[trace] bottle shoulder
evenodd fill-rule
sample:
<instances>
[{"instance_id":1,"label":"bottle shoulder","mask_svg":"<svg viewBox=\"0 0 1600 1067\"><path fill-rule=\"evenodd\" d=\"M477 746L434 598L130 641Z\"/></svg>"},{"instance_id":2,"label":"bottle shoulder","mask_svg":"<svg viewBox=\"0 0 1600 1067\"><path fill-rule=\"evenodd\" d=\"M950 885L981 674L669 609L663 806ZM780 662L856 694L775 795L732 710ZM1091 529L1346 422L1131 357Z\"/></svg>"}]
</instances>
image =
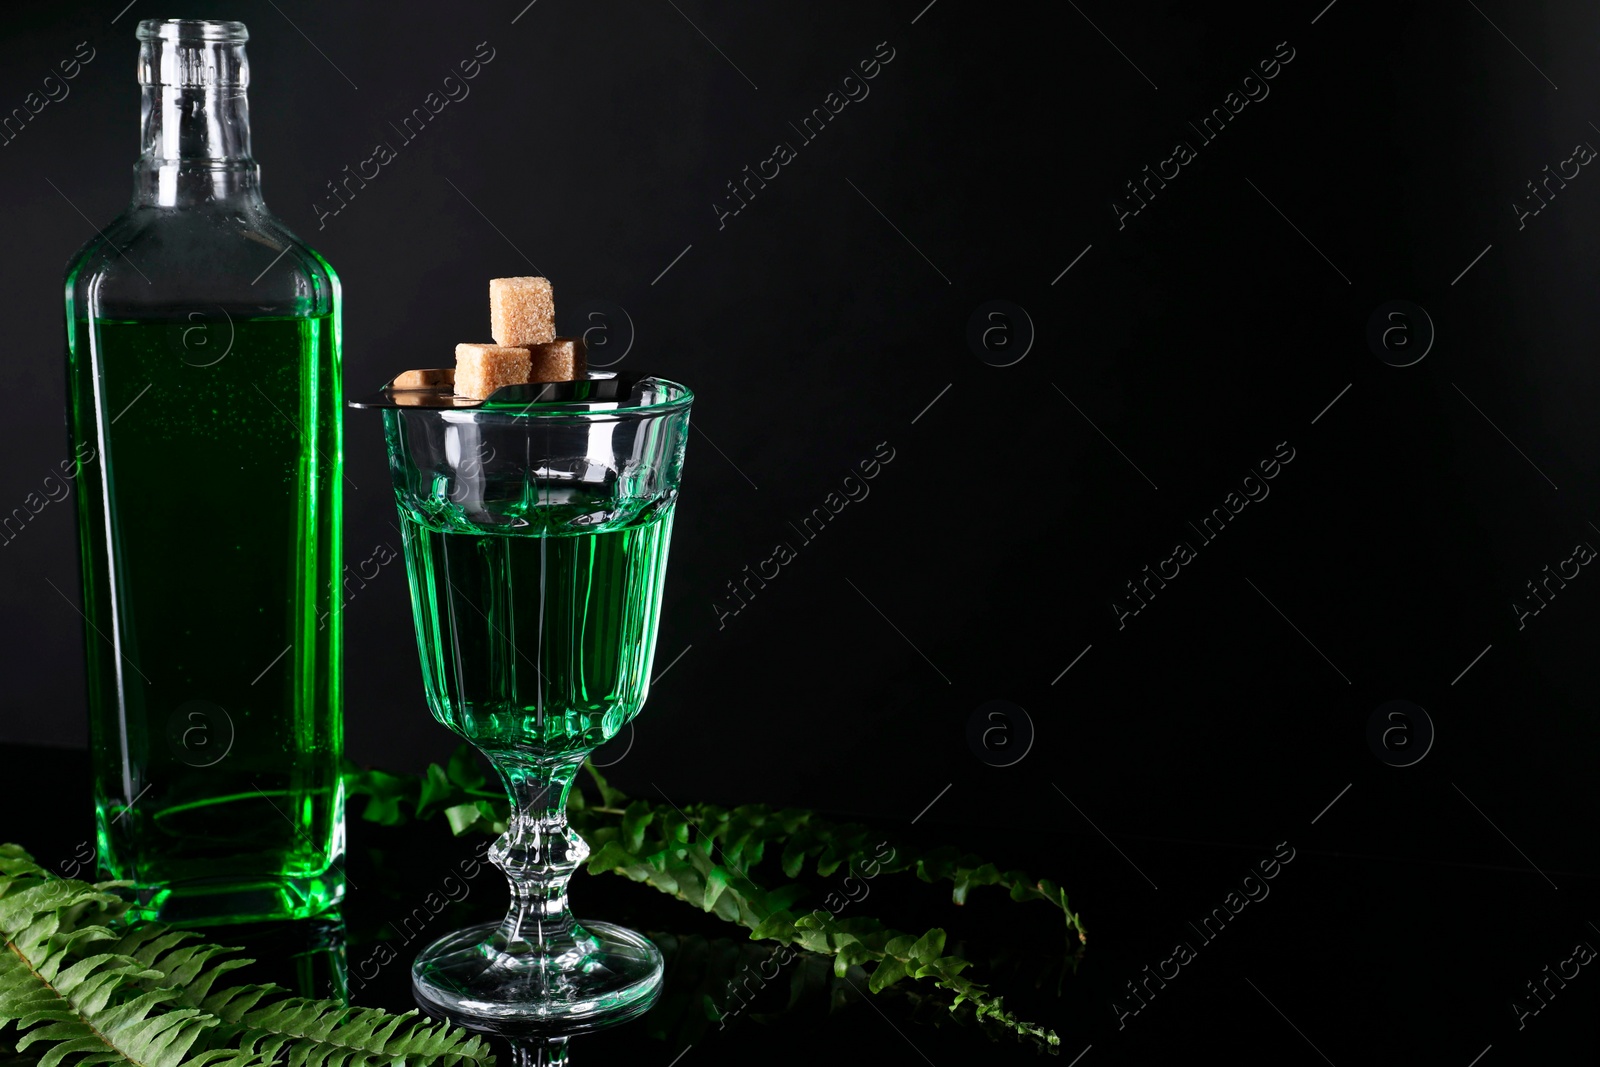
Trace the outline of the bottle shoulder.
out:
<instances>
[{"instance_id":1,"label":"bottle shoulder","mask_svg":"<svg viewBox=\"0 0 1600 1067\"><path fill-rule=\"evenodd\" d=\"M68 262L65 283L69 313L81 318L151 317L214 305L254 315L328 315L337 313L341 295L337 274L325 258L258 202L254 204L215 203L171 209L135 203L98 231Z\"/></svg>"}]
</instances>

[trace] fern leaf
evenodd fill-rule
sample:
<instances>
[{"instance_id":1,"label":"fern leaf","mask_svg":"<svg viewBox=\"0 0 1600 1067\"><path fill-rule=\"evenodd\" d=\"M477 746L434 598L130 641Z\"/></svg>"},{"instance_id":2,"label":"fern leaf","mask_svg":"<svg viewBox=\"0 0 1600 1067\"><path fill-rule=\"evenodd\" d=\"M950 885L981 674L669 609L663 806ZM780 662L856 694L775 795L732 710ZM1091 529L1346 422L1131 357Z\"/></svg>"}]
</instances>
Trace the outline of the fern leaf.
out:
<instances>
[{"instance_id":1,"label":"fern leaf","mask_svg":"<svg viewBox=\"0 0 1600 1067\"><path fill-rule=\"evenodd\" d=\"M788 909L806 890L794 882L765 889L749 873L771 854L785 876L793 880L809 867L822 879L843 875L858 884L882 874L911 873L924 882L950 882L952 903L962 906L974 886L997 886L1017 902L1040 900L1060 910L1064 921L1067 965L1075 967L1087 938L1081 917L1070 909L1065 891L1048 880L1032 878L1021 870L1002 871L991 862L948 846L922 850L903 843L893 846L859 823L832 823L813 811L750 804L727 809L714 804L664 805L627 797L587 761L584 765L600 795L600 805L578 802L582 792L574 789L568 821L591 847L587 871L616 873L751 930L752 939L773 940L831 957L840 978L852 967L870 963L869 992L876 994L908 978L936 988L948 1012L974 1019L982 1026L1054 1049L1059 1043L1056 1033L1015 1017L986 987L959 974L970 962L955 956L942 956L943 930L930 931L920 939L897 932L872 919L836 920L822 909L797 917ZM346 786L351 795L368 794L367 820L396 824L442 809L455 835L474 831L503 833L508 807L503 793L489 789L473 768L470 749L461 747L447 770L433 764L422 780L346 768ZM935 1002L927 993L917 993L918 1001Z\"/></svg>"},{"instance_id":2,"label":"fern leaf","mask_svg":"<svg viewBox=\"0 0 1600 1067\"><path fill-rule=\"evenodd\" d=\"M291 1067L322 1067L331 1063L346 1067L381 1067L393 1063L435 1063L444 1066L490 1063L482 1038L472 1037L443 1023L431 1024L416 1011L397 1016L374 1008L345 1008L335 1002L288 998L244 1013L226 1035L240 1047L271 1062L283 1061Z\"/></svg>"},{"instance_id":3,"label":"fern leaf","mask_svg":"<svg viewBox=\"0 0 1600 1067\"><path fill-rule=\"evenodd\" d=\"M235 957L234 950L204 943L197 935L152 924L126 929L109 925L124 915L127 905L113 892L118 883L94 885L56 877L38 866L16 845L0 845L0 932L6 940L0 955L0 1033L14 1027L17 1035L9 1053L33 1052L42 1067L66 1064L117 1067L386 1067L391 1064L483 1067L494 1062L484 1040L444 1024L431 1025L416 1012L396 1015L373 1008L352 1008L339 1001L295 998L276 986L217 987L220 978L252 961Z\"/></svg>"}]
</instances>

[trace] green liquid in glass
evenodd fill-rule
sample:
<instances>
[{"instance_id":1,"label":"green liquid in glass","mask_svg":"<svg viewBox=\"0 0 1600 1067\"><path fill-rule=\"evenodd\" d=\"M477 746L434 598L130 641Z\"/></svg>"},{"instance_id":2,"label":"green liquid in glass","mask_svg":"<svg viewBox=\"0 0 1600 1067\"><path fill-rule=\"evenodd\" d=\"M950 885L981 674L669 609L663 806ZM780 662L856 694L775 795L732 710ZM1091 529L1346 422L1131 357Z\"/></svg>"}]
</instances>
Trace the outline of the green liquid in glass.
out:
<instances>
[{"instance_id":1,"label":"green liquid in glass","mask_svg":"<svg viewBox=\"0 0 1600 1067\"><path fill-rule=\"evenodd\" d=\"M435 717L487 751L518 749L545 758L580 752L609 740L638 712L647 695L672 519L670 503L600 532L496 533L404 509L406 555L426 688Z\"/></svg>"},{"instance_id":2,"label":"green liquid in glass","mask_svg":"<svg viewBox=\"0 0 1600 1067\"><path fill-rule=\"evenodd\" d=\"M79 529L83 556L89 701L101 872L135 882L141 914L179 923L301 917L323 910L342 897L343 795L339 777L342 729L339 509L342 466L337 326L331 317L246 318L213 310L171 320L71 322L69 361L72 445L86 461L78 477Z\"/></svg>"}]
</instances>

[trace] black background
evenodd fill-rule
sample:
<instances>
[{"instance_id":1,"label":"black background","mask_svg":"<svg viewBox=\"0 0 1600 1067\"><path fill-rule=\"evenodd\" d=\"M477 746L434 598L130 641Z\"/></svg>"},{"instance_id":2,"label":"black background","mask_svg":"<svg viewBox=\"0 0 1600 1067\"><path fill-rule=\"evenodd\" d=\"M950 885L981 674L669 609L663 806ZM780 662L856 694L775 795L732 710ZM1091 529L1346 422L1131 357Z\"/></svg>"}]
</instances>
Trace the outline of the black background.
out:
<instances>
[{"instance_id":1,"label":"black background","mask_svg":"<svg viewBox=\"0 0 1600 1067\"><path fill-rule=\"evenodd\" d=\"M421 5L193 4L172 12L139 3L8 11L0 109L10 110L84 40L97 58L0 153L12 399L3 428L0 513L20 505L64 456L60 264L125 204L138 143L135 20L167 16L243 18L251 29L253 136L269 205L337 267L344 284L345 389L367 392L404 367L446 365L454 342L487 339L485 279L534 272L553 278L562 330L585 301L608 301L619 366L688 381L698 394L649 707L611 776L633 794L806 805L928 831L1062 881L1094 934L1063 1053L1140 1061L1110 998L1279 840L1315 858L1260 906L1254 949L1192 985L1187 1014L1127 1019L1128 1032L1209 1019L1208 1042L1247 1031L1260 1062L1450 1062L1594 1062L1596 978L1587 974L1519 1031L1510 1001L1597 929L1594 649L1599 581L1585 569L1519 629L1524 584L1600 537L1595 286L1600 180L1585 167L1518 228L1527 183L1600 138L1600 15L1590 5L1505 3L1216 5L708 4L698 0ZM81 618L56 591L77 592L72 506L53 503L0 550L6 742L83 746ZM404 577L393 563L347 604L347 752L360 763L415 771L455 745L424 709ZM351 412L346 432L346 560L398 546L377 418ZM368 187L320 227L314 204L482 41L496 58ZM885 442L895 455L869 487L735 616L717 617L728 590ZM1372 710L1395 698L1425 707L1437 736L1413 767L1386 766L1366 739ZM991 699L1025 707L1037 734L1020 763L991 768L967 744L969 717ZM1424 307L1437 337L1419 363L1393 367L1366 340L1369 316L1395 299ZM992 367L968 344L969 318L991 299L1026 308L1034 337L1020 363ZM1212 544L1189 530L1285 442L1295 456ZM882 43L894 56L812 144L791 129ZM1294 56L1211 144L1189 129L1260 63L1292 48ZM1122 627L1111 604L1182 539L1199 555ZM1121 228L1113 203L1181 139L1198 155ZM718 220L727 185L786 140L799 154L737 214ZM26 842L26 819L11 811L3 831ZM1011 321L1012 356L1030 331Z\"/></svg>"}]
</instances>

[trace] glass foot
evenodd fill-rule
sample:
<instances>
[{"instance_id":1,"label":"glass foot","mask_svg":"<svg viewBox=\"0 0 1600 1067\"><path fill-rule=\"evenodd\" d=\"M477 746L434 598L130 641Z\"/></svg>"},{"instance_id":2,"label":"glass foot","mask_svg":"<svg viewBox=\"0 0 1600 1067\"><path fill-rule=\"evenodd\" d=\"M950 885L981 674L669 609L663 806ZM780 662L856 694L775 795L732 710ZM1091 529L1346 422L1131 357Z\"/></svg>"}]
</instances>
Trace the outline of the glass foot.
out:
<instances>
[{"instance_id":1,"label":"glass foot","mask_svg":"<svg viewBox=\"0 0 1600 1067\"><path fill-rule=\"evenodd\" d=\"M664 965L659 950L641 934L610 924L596 922L572 927L571 950L557 954L506 951L500 923L489 923L463 929L434 942L419 955L412 968L413 995L422 1010L473 1030L501 1034L518 1032L564 1034L613 1025L636 1017L651 1008L660 990Z\"/></svg>"}]
</instances>

